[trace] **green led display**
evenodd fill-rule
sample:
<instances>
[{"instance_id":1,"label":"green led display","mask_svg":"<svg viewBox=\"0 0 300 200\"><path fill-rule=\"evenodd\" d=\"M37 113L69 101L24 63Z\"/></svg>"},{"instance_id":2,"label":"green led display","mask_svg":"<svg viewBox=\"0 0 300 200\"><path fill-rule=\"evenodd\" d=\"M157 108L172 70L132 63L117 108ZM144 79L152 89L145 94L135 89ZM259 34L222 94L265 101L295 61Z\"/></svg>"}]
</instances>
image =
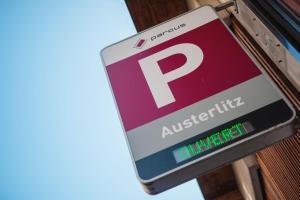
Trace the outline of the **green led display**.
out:
<instances>
[{"instance_id":1,"label":"green led display","mask_svg":"<svg viewBox=\"0 0 300 200\"><path fill-rule=\"evenodd\" d=\"M193 143L185 146L183 146L173 151L173 153L177 162L181 162L185 160L200 154L211 149L215 148L219 146L242 136L254 130L253 125L249 122L245 122L241 123L237 123L230 127L210 135L204 138L200 139Z\"/></svg>"}]
</instances>

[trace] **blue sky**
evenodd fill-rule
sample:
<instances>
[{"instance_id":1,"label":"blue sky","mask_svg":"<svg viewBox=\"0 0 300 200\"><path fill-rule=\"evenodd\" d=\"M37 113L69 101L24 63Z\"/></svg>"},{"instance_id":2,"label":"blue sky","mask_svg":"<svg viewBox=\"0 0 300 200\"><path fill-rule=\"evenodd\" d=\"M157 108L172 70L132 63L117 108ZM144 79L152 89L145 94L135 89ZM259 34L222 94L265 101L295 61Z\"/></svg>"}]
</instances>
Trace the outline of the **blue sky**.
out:
<instances>
[{"instance_id":1,"label":"blue sky","mask_svg":"<svg viewBox=\"0 0 300 200\"><path fill-rule=\"evenodd\" d=\"M20 199L24 200L83 199L151 199L155 200L164 199L201 199L201 194L196 181L192 181L156 196L150 196L144 193L140 185L135 177L129 154L113 100L99 55L100 49L112 43L134 34L135 30L124 2L120 0L104 1L105 0L71 1L66 0L40 1L27 0L29 1L0 1L0 10L0 121L0 199L11 200Z\"/></svg>"}]
</instances>

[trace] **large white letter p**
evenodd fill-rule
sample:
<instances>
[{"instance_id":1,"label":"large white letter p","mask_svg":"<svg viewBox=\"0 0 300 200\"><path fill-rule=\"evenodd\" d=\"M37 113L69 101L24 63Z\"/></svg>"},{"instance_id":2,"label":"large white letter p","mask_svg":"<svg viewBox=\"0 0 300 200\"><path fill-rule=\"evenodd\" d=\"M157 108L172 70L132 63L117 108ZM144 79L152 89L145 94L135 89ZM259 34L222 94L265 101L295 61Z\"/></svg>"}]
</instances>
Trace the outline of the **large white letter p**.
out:
<instances>
[{"instance_id":1,"label":"large white letter p","mask_svg":"<svg viewBox=\"0 0 300 200\"><path fill-rule=\"evenodd\" d=\"M154 99L158 108L162 107L176 101L170 89L168 83L186 75L190 73L200 66L203 60L203 53L201 49L197 46L193 44L189 43L184 43L182 44L178 44L174 46L168 48L149 56L139 60L139 63L143 72ZM163 74L158 63L161 60L175 54L183 54L186 58L185 64L178 68L167 73Z\"/></svg>"}]
</instances>

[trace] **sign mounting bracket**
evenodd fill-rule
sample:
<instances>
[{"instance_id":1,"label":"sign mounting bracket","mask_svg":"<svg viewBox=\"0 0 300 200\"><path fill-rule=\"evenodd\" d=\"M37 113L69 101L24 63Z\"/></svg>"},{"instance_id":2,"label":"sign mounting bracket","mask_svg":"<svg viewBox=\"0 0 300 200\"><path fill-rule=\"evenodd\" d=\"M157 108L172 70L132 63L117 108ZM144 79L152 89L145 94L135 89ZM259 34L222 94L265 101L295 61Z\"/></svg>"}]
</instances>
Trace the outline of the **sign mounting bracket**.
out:
<instances>
[{"instance_id":1,"label":"sign mounting bracket","mask_svg":"<svg viewBox=\"0 0 300 200\"><path fill-rule=\"evenodd\" d=\"M232 6L234 6L236 10L237 13L238 11L236 1L237 0L233 0L223 3L220 4L214 7L214 9L218 12L228 8Z\"/></svg>"}]
</instances>

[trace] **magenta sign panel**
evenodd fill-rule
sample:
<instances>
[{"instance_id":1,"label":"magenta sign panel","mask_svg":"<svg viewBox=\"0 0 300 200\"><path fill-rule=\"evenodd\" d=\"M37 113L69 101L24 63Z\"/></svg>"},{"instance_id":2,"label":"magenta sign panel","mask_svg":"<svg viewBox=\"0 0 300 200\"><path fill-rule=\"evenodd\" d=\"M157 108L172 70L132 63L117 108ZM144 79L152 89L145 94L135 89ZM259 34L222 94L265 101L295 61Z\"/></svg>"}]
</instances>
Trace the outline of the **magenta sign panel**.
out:
<instances>
[{"instance_id":1,"label":"magenta sign panel","mask_svg":"<svg viewBox=\"0 0 300 200\"><path fill-rule=\"evenodd\" d=\"M146 50L140 52L125 59L107 66L108 73L126 131L130 130L137 127L190 105L229 88L239 84L261 74L261 73L253 62L241 48L220 20L217 19L193 30ZM174 54L157 61L162 76L167 76L168 74L180 69L186 62L189 55L185 55L182 51L182 44L186 44L187 51L193 51L193 48L189 49L190 46L194 45L198 47L203 53L201 62L195 63L195 69L188 73L183 73L177 78L166 83L170 89L174 97L175 101L158 107L152 94L148 83L146 79L139 61L152 55L158 53L171 47L176 48ZM212 33L219 33L218 38ZM153 84L159 80L155 80ZM201 55L197 54L198 58Z\"/></svg>"}]
</instances>

